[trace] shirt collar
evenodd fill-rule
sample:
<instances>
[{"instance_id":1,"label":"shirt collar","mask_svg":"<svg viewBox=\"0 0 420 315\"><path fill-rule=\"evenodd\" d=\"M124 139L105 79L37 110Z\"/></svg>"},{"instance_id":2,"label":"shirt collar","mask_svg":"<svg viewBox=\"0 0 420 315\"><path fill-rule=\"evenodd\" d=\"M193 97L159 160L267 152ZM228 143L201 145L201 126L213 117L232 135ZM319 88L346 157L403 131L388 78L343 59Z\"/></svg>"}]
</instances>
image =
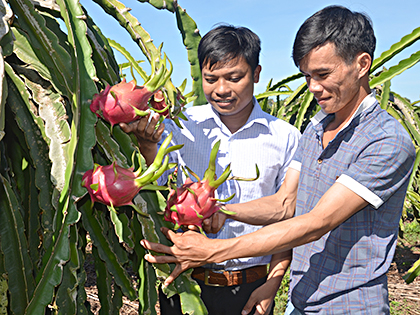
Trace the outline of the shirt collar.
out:
<instances>
[{"instance_id":1,"label":"shirt collar","mask_svg":"<svg viewBox=\"0 0 420 315\"><path fill-rule=\"evenodd\" d=\"M253 109L247 121L243 127L241 129L247 128L251 126L255 123L258 123L265 126L269 129L269 123L267 120L265 116L265 112L261 109L261 107L255 97L253 97Z\"/></svg>"},{"instance_id":2,"label":"shirt collar","mask_svg":"<svg viewBox=\"0 0 420 315\"><path fill-rule=\"evenodd\" d=\"M355 112L350 119L342 129L346 128L354 119L356 117L361 113L366 111L377 103L377 101L375 97L376 93L374 90L371 90L371 93L365 97ZM311 117L311 122L312 122L314 126L320 123L323 119L329 115L330 114L327 114L321 110L312 118Z\"/></svg>"},{"instance_id":3,"label":"shirt collar","mask_svg":"<svg viewBox=\"0 0 420 315\"><path fill-rule=\"evenodd\" d=\"M197 123L201 123L213 118L216 121L220 121L219 115L215 112L210 104L207 104L207 106L205 105L201 106L197 106L200 108L199 114L194 114L194 119Z\"/></svg>"},{"instance_id":4,"label":"shirt collar","mask_svg":"<svg viewBox=\"0 0 420 315\"><path fill-rule=\"evenodd\" d=\"M264 116L265 116L265 112L261 108L258 102L254 96L253 99L253 109L246 123L238 131L251 127L254 123L258 123L263 125L268 128L269 124L267 120ZM216 124L221 128L223 124L218 113L213 108L209 103L209 106L202 106L202 111L200 111L200 115L196 115L195 119L197 123L201 123L206 121L209 119L213 118Z\"/></svg>"}]
</instances>

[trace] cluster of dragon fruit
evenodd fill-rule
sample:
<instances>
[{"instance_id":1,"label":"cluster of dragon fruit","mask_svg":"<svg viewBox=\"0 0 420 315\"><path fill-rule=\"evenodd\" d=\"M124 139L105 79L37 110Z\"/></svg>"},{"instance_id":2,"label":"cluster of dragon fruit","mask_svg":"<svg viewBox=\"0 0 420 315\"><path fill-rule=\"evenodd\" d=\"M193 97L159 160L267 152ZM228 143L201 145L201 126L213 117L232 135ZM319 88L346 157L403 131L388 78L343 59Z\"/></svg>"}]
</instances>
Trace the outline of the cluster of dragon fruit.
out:
<instances>
[{"instance_id":1,"label":"cluster of dragon fruit","mask_svg":"<svg viewBox=\"0 0 420 315\"><path fill-rule=\"evenodd\" d=\"M133 202L134 197L142 190L170 190L164 215L164 219L173 223L176 230L182 225L197 225L202 232L202 221L218 211L226 211L216 203L229 201L234 195L224 200L215 199L215 190L229 178L231 171L229 165L217 180L215 173L215 162L219 147L220 141L216 143L212 150L207 171L206 171L202 180L189 168L182 170L187 175L187 179L181 187L177 187L170 183L166 186L156 186L155 182L164 172L172 167L169 163L168 153L179 149L184 145L169 146L172 139L172 132L163 142L158 151L153 163L148 167L143 167L139 156L139 168L134 171L134 166L130 168L124 168L118 165L115 161L110 165L103 166L95 164L94 168L85 173L82 180L82 184L87 190L93 203L97 202L107 205L113 212L118 207L130 205L141 215L146 215ZM178 117L185 118L182 114L182 109L188 101L178 88L172 102L168 102L168 97L164 86L171 74L172 68L168 71L166 70L166 56L157 72L153 72L143 86L138 86L135 80L128 82L124 79L119 83L113 86L107 85L105 89L94 96L90 106L92 112L109 123L112 127L121 123L130 123L147 115L151 110L160 114L162 118L170 118L176 121ZM187 171L197 180L193 182Z\"/></svg>"}]
</instances>

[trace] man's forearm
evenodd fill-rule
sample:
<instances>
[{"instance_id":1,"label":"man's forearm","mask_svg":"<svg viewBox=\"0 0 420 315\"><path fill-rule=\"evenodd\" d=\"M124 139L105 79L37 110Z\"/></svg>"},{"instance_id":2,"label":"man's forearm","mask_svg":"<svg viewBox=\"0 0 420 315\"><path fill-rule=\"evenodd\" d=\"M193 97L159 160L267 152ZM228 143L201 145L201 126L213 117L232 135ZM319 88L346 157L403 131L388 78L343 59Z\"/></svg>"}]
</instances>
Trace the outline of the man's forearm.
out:
<instances>
[{"instance_id":1,"label":"man's forearm","mask_svg":"<svg viewBox=\"0 0 420 315\"><path fill-rule=\"evenodd\" d=\"M281 221L293 217L296 203L296 198L299 175L299 171L290 168L287 172L286 177L280 189L276 194L240 204L231 204L225 205L225 208L230 211L236 213L228 216L229 218L246 223L256 225L266 225Z\"/></svg>"},{"instance_id":2,"label":"man's forearm","mask_svg":"<svg viewBox=\"0 0 420 315\"><path fill-rule=\"evenodd\" d=\"M292 250L288 250L290 251L286 251L272 255L271 261L270 262L270 266L268 275L268 279L275 278L280 278L282 279L288 268L290 264L292 257Z\"/></svg>"},{"instance_id":3,"label":"man's forearm","mask_svg":"<svg viewBox=\"0 0 420 315\"><path fill-rule=\"evenodd\" d=\"M296 230L299 230L300 220L293 219L274 223L264 227L255 232L238 237L229 239L212 239L206 250L209 260L208 262L217 263L232 259L248 257L256 257L274 254L290 250L296 245L295 240L296 234ZM299 234L305 234L305 232L301 230Z\"/></svg>"},{"instance_id":4,"label":"man's forearm","mask_svg":"<svg viewBox=\"0 0 420 315\"><path fill-rule=\"evenodd\" d=\"M367 205L368 203L355 193L339 183L335 183L329 190L320 200L314 209L308 213L295 217L291 219L271 224L264 227L255 232L244 235L236 238L224 240L219 240L211 247L215 249L207 254L212 257L213 262L220 262L231 259L247 257L255 257L283 252L293 248L316 240L329 231L333 229L346 220L352 215Z\"/></svg>"}]
</instances>

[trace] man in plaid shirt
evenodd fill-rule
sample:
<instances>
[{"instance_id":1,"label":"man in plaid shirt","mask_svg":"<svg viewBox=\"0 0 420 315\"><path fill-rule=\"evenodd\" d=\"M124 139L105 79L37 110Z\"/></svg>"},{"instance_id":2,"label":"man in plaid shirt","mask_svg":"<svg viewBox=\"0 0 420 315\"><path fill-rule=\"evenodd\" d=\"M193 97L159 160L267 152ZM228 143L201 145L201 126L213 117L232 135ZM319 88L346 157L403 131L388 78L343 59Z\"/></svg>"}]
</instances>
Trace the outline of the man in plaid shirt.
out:
<instances>
[{"instance_id":1,"label":"man in plaid shirt","mask_svg":"<svg viewBox=\"0 0 420 315\"><path fill-rule=\"evenodd\" d=\"M294 61L306 78L307 84L322 110L312 118L302 137L283 184L277 194L245 203L220 206L237 213L228 217L239 221L267 226L256 232L228 240L210 240L199 234L191 231L181 234L163 230L175 246L169 247L142 241L144 247L169 255L154 257L146 254L147 261L159 263L174 262L178 265L165 284L170 283L181 271L210 262L217 262L239 257L256 256L293 250L289 303L285 314L389 314L389 309L386 274L393 257L397 239L398 225L415 154L411 138L399 123L380 107L369 87L369 73L376 41L369 17L338 6L329 6L316 13L304 22L296 35L293 51ZM208 231L216 231L227 216L218 213L206 225ZM247 314L249 309L245 306L243 314Z\"/></svg>"}]
</instances>

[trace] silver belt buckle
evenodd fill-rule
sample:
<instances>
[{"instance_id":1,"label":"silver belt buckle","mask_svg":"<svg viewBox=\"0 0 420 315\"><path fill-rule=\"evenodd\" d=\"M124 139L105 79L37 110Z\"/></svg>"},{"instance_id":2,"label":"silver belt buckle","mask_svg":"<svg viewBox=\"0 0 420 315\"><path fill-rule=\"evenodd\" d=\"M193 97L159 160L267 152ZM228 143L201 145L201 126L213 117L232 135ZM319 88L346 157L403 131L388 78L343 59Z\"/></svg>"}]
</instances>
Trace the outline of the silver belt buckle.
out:
<instances>
[{"instance_id":1,"label":"silver belt buckle","mask_svg":"<svg viewBox=\"0 0 420 315\"><path fill-rule=\"evenodd\" d=\"M216 284L209 283L209 271L210 271L209 269L205 269L204 274L204 284L209 286L218 287L225 287L224 285Z\"/></svg>"}]
</instances>

